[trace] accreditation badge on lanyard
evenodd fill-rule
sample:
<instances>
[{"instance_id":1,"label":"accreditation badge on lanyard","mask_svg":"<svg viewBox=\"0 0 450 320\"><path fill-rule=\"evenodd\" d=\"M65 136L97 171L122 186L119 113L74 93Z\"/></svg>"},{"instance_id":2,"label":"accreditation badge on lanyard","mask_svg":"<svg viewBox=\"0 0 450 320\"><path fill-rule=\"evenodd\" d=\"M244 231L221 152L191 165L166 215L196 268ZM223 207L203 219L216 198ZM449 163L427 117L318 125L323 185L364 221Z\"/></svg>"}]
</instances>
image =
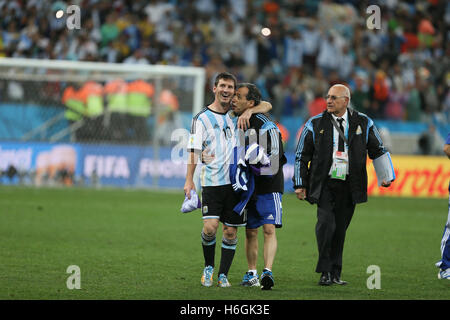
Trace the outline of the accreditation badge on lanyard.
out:
<instances>
[{"instance_id":1,"label":"accreditation badge on lanyard","mask_svg":"<svg viewBox=\"0 0 450 320\"><path fill-rule=\"evenodd\" d=\"M333 162L331 170L331 178L333 179L346 180L346 177L348 165L348 156L347 152L340 151L336 151L333 155Z\"/></svg>"}]
</instances>

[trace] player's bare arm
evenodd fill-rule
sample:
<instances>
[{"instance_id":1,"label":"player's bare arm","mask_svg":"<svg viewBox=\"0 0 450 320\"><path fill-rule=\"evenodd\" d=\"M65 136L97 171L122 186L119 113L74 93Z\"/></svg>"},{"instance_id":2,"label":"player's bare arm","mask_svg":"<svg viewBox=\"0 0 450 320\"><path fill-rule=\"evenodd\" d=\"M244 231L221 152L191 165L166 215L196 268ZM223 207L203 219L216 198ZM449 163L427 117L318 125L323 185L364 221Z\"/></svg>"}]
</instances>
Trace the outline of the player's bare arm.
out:
<instances>
[{"instance_id":1,"label":"player's bare arm","mask_svg":"<svg viewBox=\"0 0 450 320\"><path fill-rule=\"evenodd\" d=\"M187 167L186 182L185 180L184 190L185 196L186 194L190 200L190 194L191 190L195 190L195 186L194 181L193 179L198 159L198 155L197 152L190 152L189 155Z\"/></svg>"}]
</instances>

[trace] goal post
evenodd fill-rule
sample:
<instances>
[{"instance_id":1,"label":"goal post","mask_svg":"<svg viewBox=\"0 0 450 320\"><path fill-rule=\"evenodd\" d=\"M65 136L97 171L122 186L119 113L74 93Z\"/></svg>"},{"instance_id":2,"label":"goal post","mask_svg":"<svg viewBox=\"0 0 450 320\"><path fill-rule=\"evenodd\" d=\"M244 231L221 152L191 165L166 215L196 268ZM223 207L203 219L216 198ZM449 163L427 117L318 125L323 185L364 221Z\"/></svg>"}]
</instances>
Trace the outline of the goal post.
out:
<instances>
[{"instance_id":1,"label":"goal post","mask_svg":"<svg viewBox=\"0 0 450 320\"><path fill-rule=\"evenodd\" d=\"M11 166L19 172L10 182L22 178L22 182L33 184L62 184L67 172L74 177L68 184L96 184L139 187L182 187L185 171L185 164L173 163L170 158L171 148L176 142L171 141L171 133L178 128L188 129L193 115L201 111L204 106L206 73L204 68L187 66L152 65L15 58L0 58L0 128L0 158L7 154L0 163L0 172L6 173ZM63 170L53 163L67 156L53 152L55 148L68 151L60 146L71 146L75 160ZM13 154L27 155L29 159L14 160ZM7 174L2 174L0 183L8 183ZM21 152L26 149L31 152Z\"/></svg>"},{"instance_id":2,"label":"goal post","mask_svg":"<svg viewBox=\"0 0 450 320\"><path fill-rule=\"evenodd\" d=\"M73 81L91 79L107 81L114 76L121 76L134 78L139 76L150 79L154 78L173 76L188 76L194 79L192 110L194 114L198 113L203 107L204 101L205 75L205 69L198 67L189 67L162 65L151 65L97 62L74 61L60 60L48 60L17 58L0 58L0 79L9 80L60 81ZM63 72L59 74L48 74L45 70L58 70ZM78 76L72 72L81 73L83 71L95 74L88 76L80 74ZM34 75L32 69L37 69L38 74Z\"/></svg>"}]
</instances>

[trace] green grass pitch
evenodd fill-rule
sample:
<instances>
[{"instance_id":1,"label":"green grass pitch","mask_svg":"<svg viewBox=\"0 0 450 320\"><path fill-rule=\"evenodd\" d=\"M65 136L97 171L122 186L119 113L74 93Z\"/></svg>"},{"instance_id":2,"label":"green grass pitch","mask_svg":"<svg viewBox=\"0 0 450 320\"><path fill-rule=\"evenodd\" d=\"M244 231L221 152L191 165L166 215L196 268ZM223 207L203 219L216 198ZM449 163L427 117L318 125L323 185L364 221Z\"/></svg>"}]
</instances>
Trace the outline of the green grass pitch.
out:
<instances>
[{"instance_id":1,"label":"green grass pitch","mask_svg":"<svg viewBox=\"0 0 450 320\"><path fill-rule=\"evenodd\" d=\"M348 282L347 286L321 287L317 285L319 275L314 272L317 254L314 230L316 219L316 207L299 201L291 194L285 195L283 201L283 228L277 230L278 250L274 266L275 287L270 291L263 291L257 288L242 288L239 284L247 267L244 249L244 229L239 229L237 253L229 274L231 288L201 287L200 280L203 264L200 236L202 222L200 210L187 214L181 214L182 192L162 192L139 190L105 189L43 189L2 186L0 190L0 299L162 299L166 300L203 299L253 300L356 299L450 299L450 282L437 279L437 268L433 265L440 257L439 247L448 209L448 200L438 199L370 198L368 203L358 205L348 231L344 252L344 264L342 278ZM76 265L80 268L81 289L68 290L66 282L71 275L66 272L69 265ZM366 271L371 264L380 267L381 289L367 289L367 279L372 275ZM219 240L216 249L216 265L219 265L220 247ZM262 252L260 254L259 272L262 268ZM260 232L260 252L262 248L262 236ZM223 237L220 231L216 239Z\"/></svg>"}]
</instances>

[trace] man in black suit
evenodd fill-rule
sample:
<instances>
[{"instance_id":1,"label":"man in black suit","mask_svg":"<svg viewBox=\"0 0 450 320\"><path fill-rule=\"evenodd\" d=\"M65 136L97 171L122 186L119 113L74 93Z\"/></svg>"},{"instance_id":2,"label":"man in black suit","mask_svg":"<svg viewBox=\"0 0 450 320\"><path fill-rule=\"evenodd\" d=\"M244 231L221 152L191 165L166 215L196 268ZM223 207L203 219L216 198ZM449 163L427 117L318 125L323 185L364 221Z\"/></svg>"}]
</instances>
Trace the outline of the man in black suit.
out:
<instances>
[{"instance_id":1,"label":"man in black suit","mask_svg":"<svg viewBox=\"0 0 450 320\"><path fill-rule=\"evenodd\" d=\"M316 233L319 255L316 272L321 273L319 285L347 284L341 280L342 258L345 236L357 203L367 202L367 182L366 159L368 154L371 159L375 159L387 152L383 145L381 138L372 120L364 114L357 112L349 107L350 97L350 91L346 86L338 84L331 87L326 98L327 102L327 110L307 121L300 137L296 151L295 166L293 181L297 198L301 200L305 199L312 204L317 204L317 216ZM391 182L383 181L382 186L389 187Z\"/></svg>"}]
</instances>

